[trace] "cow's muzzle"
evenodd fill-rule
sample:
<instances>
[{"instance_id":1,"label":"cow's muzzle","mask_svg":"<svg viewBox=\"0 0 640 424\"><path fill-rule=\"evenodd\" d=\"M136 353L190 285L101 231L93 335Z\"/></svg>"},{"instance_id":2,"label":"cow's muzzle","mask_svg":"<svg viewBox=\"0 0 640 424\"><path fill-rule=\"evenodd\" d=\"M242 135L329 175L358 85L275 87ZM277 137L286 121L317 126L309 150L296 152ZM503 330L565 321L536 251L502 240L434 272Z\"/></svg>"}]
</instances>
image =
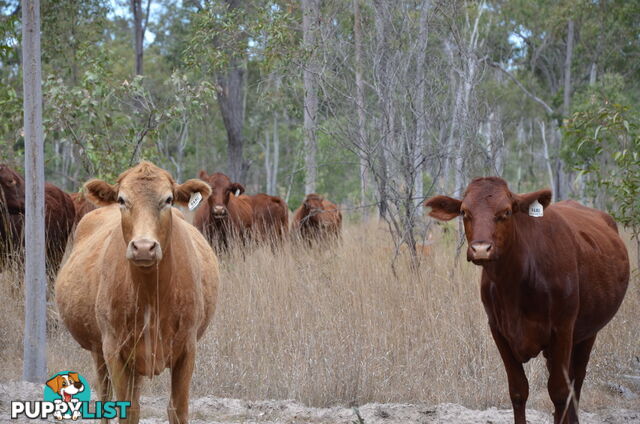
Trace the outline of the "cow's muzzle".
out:
<instances>
[{"instance_id":1,"label":"cow's muzzle","mask_svg":"<svg viewBox=\"0 0 640 424\"><path fill-rule=\"evenodd\" d=\"M223 206L214 206L212 209L212 214L214 218L219 219L227 217L228 213L227 209Z\"/></svg>"},{"instance_id":2,"label":"cow's muzzle","mask_svg":"<svg viewBox=\"0 0 640 424\"><path fill-rule=\"evenodd\" d=\"M135 266L148 267L154 265L162 259L162 250L160 244L154 240L146 238L140 238L131 241L128 246L126 254L127 259L131 261Z\"/></svg>"},{"instance_id":3,"label":"cow's muzzle","mask_svg":"<svg viewBox=\"0 0 640 424\"><path fill-rule=\"evenodd\" d=\"M493 244L494 243L488 242L481 241L483 242L471 242L467 251L467 260L475 263L484 261L488 261L492 259L495 251Z\"/></svg>"}]
</instances>

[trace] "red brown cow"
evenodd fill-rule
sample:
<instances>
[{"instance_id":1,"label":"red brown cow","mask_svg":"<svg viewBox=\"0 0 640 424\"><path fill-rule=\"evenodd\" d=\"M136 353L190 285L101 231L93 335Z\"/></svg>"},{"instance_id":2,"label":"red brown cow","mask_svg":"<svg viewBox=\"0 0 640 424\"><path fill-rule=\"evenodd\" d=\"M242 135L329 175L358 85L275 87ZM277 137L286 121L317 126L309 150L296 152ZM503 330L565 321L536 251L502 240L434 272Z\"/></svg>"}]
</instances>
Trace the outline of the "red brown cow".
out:
<instances>
[{"instance_id":1,"label":"red brown cow","mask_svg":"<svg viewBox=\"0 0 640 424\"><path fill-rule=\"evenodd\" d=\"M242 184L230 180L225 174L219 173L207 175L206 171L201 170L198 177L211 185L212 193L208 200L197 209L193 223L218 250L226 250L233 239L245 240L251 230L253 218L253 211L251 203L246 196L240 196L244 191Z\"/></svg>"},{"instance_id":2,"label":"red brown cow","mask_svg":"<svg viewBox=\"0 0 640 424\"><path fill-rule=\"evenodd\" d=\"M325 199L321 196L317 194L308 194L300 207L294 213L292 227L292 231L294 236L309 243L316 241L327 241L339 239L340 235L342 220L342 215L337 205Z\"/></svg>"},{"instance_id":3,"label":"red brown cow","mask_svg":"<svg viewBox=\"0 0 640 424\"><path fill-rule=\"evenodd\" d=\"M468 244L467 259L482 267L481 296L493 337L505 365L516 424L525 424L525 406L529 392L528 383L522 364L543 352L549 370L548 391L555 408L554 423L578 423L577 406L590 354L598 332L609 322L618 310L627 289L630 270L627 250L619 235L614 220L606 213L583 206L573 201L565 201L550 205L551 191L547 189L525 194L512 193L504 180L494 177L473 179L461 200L443 196L433 197L424 204L432 209L429 214L439 220L450 220L458 216L462 217ZM572 391L575 398L569 399Z\"/></svg>"},{"instance_id":4,"label":"red brown cow","mask_svg":"<svg viewBox=\"0 0 640 424\"><path fill-rule=\"evenodd\" d=\"M74 204L75 212L75 223L77 224L82 218L86 214L97 208L95 205L88 200L86 198L82 192L75 193L71 193L70 196Z\"/></svg>"},{"instance_id":5,"label":"red brown cow","mask_svg":"<svg viewBox=\"0 0 640 424\"><path fill-rule=\"evenodd\" d=\"M0 242L1 256L5 257L15 254L20 251L23 245L23 237L25 206L25 182L22 176L6 165L0 165L0 186L2 198L0 198ZM73 202L67 194L54 185L45 183L45 233L47 265L53 273L57 272L64 253L69 235L74 225L75 211Z\"/></svg>"},{"instance_id":6,"label":"red brown cow","mask_svg":"<svg viewBox=\"0 0 640 424\"><path fill-rule=\"evenodd\" d=\"M252 196L246 196L251 203L253 210L253 229L252 233L255 240L259 242L266 242L276 246L281 243L286 237L288 233L288 208L286 202L280 197L260 193Z\"/></svg>"}]
</instances>

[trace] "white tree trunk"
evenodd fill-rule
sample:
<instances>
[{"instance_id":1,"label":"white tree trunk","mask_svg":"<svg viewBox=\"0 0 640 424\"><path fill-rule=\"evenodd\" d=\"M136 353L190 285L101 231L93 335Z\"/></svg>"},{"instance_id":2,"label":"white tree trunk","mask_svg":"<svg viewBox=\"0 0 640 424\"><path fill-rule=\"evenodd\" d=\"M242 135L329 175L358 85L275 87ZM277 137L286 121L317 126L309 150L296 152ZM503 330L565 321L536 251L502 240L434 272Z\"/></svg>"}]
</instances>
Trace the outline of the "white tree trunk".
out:
<instances>
[{"instance_id":1,"label":"white tree trunk","mask_svg":"<svg viewBox=\"0 0 640 424\"><path fill-rule=\"evenodd\" d=\"M25 155L25 252L26 256L25 269L25 317L23 379L32 382L44 383L46 377L46 291L44 215L45 211L44 186L44 153L43 144L40 39L40 0L24 0L22 8L23 53L24 125Z\"/></svg>"},{"instance_id":2,"label":"white tree trunk","mask_svg":"<svg viewBox=\"0 0 640 424\"><path fill-rule=\"evenodd\" d=\"M413 165L415 174L414 179L414 197L418 215L422 215L422 207L424 192L424 177L425 167L424 162L426 145L427 121L425 102L426 88L426 66L425 62L428 43L428 13L430 9L430 1L425 1L422 5L422 9L420 13L420 28L417 42L418 46L418 51L416 59L416 71L414 84L417 88L416 99L416 136L415 145L413 153Z\"/></svg>"},{"instance_id":3,"label":"white tree trunk","mask_svg":"<svg viewBox=\"0 0 640 424\"><path fill-rule=\"evenodd\" d=\"M307 63L304 66L303 74L304 92L304 135L305 157L305 194L316 192L317 172L317 154L316 121L318 108L317 85L317 78L319 71L317 64L316 39L319 22L319 7L318 0L302 0L303 26L303 44L308 57Z\"/></svg>"},{"instance_id":4,"label":"white tree trunk","mask_svg":"<svg viewBox=\"0 0 640 424\"><path fill-rule=\"evenodd\" d=\"M270 174L271 178L270 187L271 185L271 195L278 195L277 190L278 171L279 167L280 145L279 133L278 128L279 124L277 112L274 112L273 121L273 144L272 165L272 169Z\"/></svg>"},{"instance_id":5,"label":"white tree trunk","mask_svg":"<svg viewBox=\"0 0 640 424\"><path fill-rule=\"evenodd\" d=\"M555 190L556 186L554 177L554 173L552 168L552 164L549 153L549 149L547 140L546 135L546 129L545 124L542 119L539 123L540 130L543 143L543 147L544 159L547 166L547 169L550 187ZM553 193L554 198L556 193Z\"/></svg>"},{"instance_id":6,"label":"white tree trunk","mask_svg":"<svg viewBox=\"0 0 640 424\"><path fill-rule=\"evenodd\" d=\"M358 135L359 157L360 185L360 207L364 219L366 219L367 212L365 208L368 176L368 171L366 157L369 154L366 129L365 107L364 103L365 91L363 78L362 51L362 41L361 20L359 0L353 0L354 20L355 58L356 101L358 120Z\"/></svg>"}]
</instances>

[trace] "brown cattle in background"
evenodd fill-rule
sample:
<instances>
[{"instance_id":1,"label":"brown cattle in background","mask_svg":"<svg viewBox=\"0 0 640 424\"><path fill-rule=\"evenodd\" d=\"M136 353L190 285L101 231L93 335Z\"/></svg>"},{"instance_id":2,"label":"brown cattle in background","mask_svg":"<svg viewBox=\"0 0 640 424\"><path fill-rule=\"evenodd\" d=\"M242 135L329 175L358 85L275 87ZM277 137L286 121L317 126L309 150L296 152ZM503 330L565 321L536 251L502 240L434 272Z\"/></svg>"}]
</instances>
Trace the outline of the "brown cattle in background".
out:
<instances>
[{"instance_id":1,"label":"brown cattle in background","mask_svg":"<svg viewBox=\"0 0 640 424\"><path fill-rule=\"evenodd\" d=\"M199 178L210 185L212 192L210 197L196 211L193 224L199 229L218 251L226 250L234 240L244 241L249 235L253 221L253 209L250 201L247 196L240 196L244 191L242 184L230 180L225 174L219 173L208 175L203 169L199 174Z\"/></svg>"},{"instance_id":2,"label":"brown cattle in background","mask_svg":"<svg viewBox=\"0 0 640 424\"><path fill-rule=\"evenodd\" d=\"M154 377L170 367L171 383L168 411L170 423L188 423L188 402L197 346L214 313L219 279L218 262L206 239L171 206L175 203L185 205L196 191L206 200L210 193L209 185L195 178L178 185L168 172L148 162L141 163L121 174L114 185L98 180L91 180L85 184L85 195L93 202L102 206L86 215L77 226L73 248L56 281L55 290L60 316L76 341L93 355L99 382L99 400L110 401L112 388L117 400L131 402L126 421L134 424L139 421L140 409L139 400L143 376Z\"/></svg>"},{"instance_id":3,"label":"brown cattle in background","mask_svg":"<svg viewBox=\"0 0 640 424\"><path fill-rule=\"evenodd\" d=\"M77 224L82 218L86 214L97 208L97 206L92 203L86 198L82 192L78 192L69 194L74 204L75 212L75 223Z\"/></svg>"},{"instance_id":4,"label":"brown cattle in background","mask_svg":"<svg viewBox=\"0 0 640 424\"><path fill-rule=\"evenodd\" d=\"M253 210L253 223L252 234L255 241L270 243L275 246L281 244L287 236L288 232L288 218L289 212L286 202L280 197L260 193L255 195L246 196L251 203Z\"/></svg>"},{"instance_id":5,"label":"brown cattle in background","mask_svg":"<svg viewBox=\"0 0 640 424\"><path fill-rule=\"evenodd\" d=\"M0 165L0 255L3 261L7 256L17 255L23 248L23 240L25 205L25 182L22 176L6 165ZM66 193L54 185L45 183L45 230L46 252L48 271L53 273L57 272L66 247L68 238L74 225L75 211L73 201Z\"/></svg>"},{"instance_id":6,"label":"brown cattle in background","mask_svg":"<svg viewBox=\"0 0 640 424\"><path fill-rule=\"evenodd\" d=\"M342 215L337 205L325 199L321 196L317 194L308 194L300 207L294 213L292 228L293 236L309 243L336 240L340 237L342 221Z\"/></svg>"},{"instance_id":7,"label":"brown cattle in background","mask_svg":"<svg viewBox=\"0 0 640 424\"><path fill-rule=\"evenodd\" d=\"M463 219L468 246L466 259L482 267L481 296L493 337L505 365L516 424L526 424L525 407L529 392L528 382L522 364L543 352L549 370L548 391L555 408L554 423L578 423L578 404L588 362L597 334L615 315L624 297L628 285L630 270L627 250L614 221L608 214L572 201L565 201L550 205L552 195L549 189L525 194L516 194L510 191L505 181L496 177L474 179L468 186L461 200L439 195L430 199L424 204L431 209L429 216L447 221L459 216Z\"/></svg>"}]
</instances>

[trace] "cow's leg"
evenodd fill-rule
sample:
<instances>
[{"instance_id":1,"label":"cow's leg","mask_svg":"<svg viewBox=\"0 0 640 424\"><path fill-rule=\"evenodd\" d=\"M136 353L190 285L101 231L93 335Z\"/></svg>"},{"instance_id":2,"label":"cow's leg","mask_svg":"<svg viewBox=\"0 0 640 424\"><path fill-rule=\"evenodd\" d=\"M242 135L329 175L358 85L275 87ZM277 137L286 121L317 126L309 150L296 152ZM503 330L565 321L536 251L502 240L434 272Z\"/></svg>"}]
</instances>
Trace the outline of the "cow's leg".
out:
<instances>
[{"instance_id":1,"label":"cow's leg","mask_svg":"<svg viewBox=\"0 0 640 424\"><path fill-rule=\"evenodd\" d=\"M576 403L579 403L582 385L586 374L586 370L590 357L591 351L595 342L596 336L583 341L573 347L572 363L574 383L574 390L576 399Z\"/></svg>"},{"instance_id":2,"label":"cow's leg","mask_svg":"<svg viewBox=\"0 0 640 424\"><path fill-rule=\"evenodd\" d=\"M529 387L522 363L515 358L505 338L495 329L491 328L492 335L497 346L505 367L508 379L509 391L514 413L514 420L515 424L526 424L525 410L529 392Z\"/></svg>"},{"instance_id":3,"label":"cow's leg","mask_svg":"<svg viewBox=\"0 0 640 424\"><path fill-rule=\"evenodd\" d=\"M139 395L140 397L140 380L137 376L132 366L130 366L121 358L116 338L106 337L103 343L103 352L117 401L126 401L130 402L130 406L127 410L127 419L119 419L119 423L138 424L140 416Z\"/></svg>"},{"instance_id":4,"label":"cow's leg","mask_svg":"<svg viewBox=\"0 0 640 424\"><path fill-rule=\"evenodd\" d=\"M108 371L106 363L102 352L92 352L98 380L98 390L99 398L103 403L111 400L112 393L112 389ZM101 424L106 424L109 420L105 418L101 419Z\"/></svg>"},{"instance_id":5,"label":"cow's leg","mask_svg":"<svg viewBox=\"0 0 640 424\"><path fill-rule=\"evenodd\" d=\"M192 342L185 350L182 355L173 365L171 369L171 396L168 411L169 420L170 424L184 424L188 422L188 415L190 387L195 361L195 342Z\"/></svg>"},{"instance_id":6,"label":"cow's leg","mask_svg":"<svg viewBox=\"0 0 640 424\"><path fill-rule=\"evenodd\" d=\"M571 367L572 353L572 332L559 330L556 334L547 353L547 366L549 371L548 390L551 399L554 405L554 424L571 424L578 423L578 419L573 396L573 386L571 380L573 372Z\"/></svg>"}]
</instances>

